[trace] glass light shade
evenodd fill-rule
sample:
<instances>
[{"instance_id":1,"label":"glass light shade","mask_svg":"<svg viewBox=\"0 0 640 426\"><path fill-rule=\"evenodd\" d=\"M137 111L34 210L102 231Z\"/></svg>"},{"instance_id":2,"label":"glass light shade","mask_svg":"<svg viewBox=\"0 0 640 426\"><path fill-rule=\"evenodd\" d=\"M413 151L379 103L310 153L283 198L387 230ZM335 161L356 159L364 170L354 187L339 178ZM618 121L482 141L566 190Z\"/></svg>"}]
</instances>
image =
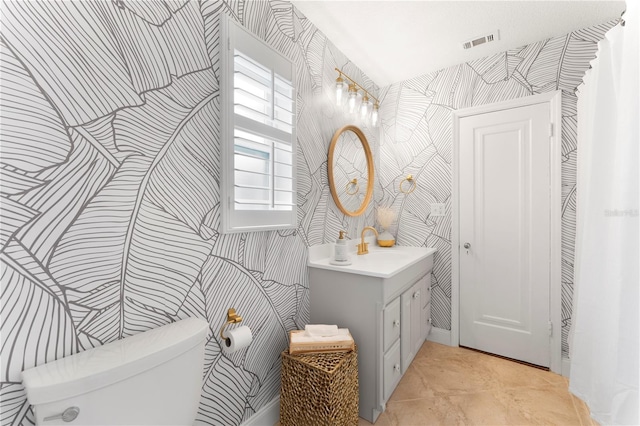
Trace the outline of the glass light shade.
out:
<instances>
[{"instance_id":1,"label":"glass light shade","mask_svg":"<svg viewBox=\"0 0 640 426\"><path fill-rule=\"evenodd\" d=\"M350 114L354 114L357 110L358 105L360 102L360 95L356 89L354 85L350 85L349 88L349 92L347 104L348 104L348 110Z\"/></svg>"},{"instance_id":2,"label":"glass light shade","mask_svg":"<svg viewBox=\"0 0 640 426\"><path fill-rule=\"evenodd\" d=\"M360 107L360 118L365 121L370 111L371 103L366 93L363 98L362 103Z\"/></svg>"},{"instance_id":3,"label":"glass light shade","mask_svg":"<svg viewBox=\"0 0 640 426\"><path fill-rule=\"evenodd\" d=\"M342 106L345 100L345 94L346 84L345 84L343 79L339 76L336 80L335 89L335 97L336 105L341 106Z\"/></svg>"},{"instance_id":4,"label":"glass light shade","mask_svg":"<svg viewBox=\"0 0 640 426\"><path fill-rule=\"evenodd\" d=\"M379 106L377 102L373 105L373 107L370 118L371 120L371 124L373 127L377 127L379 123Z\"/></svg>"}]
</instances>

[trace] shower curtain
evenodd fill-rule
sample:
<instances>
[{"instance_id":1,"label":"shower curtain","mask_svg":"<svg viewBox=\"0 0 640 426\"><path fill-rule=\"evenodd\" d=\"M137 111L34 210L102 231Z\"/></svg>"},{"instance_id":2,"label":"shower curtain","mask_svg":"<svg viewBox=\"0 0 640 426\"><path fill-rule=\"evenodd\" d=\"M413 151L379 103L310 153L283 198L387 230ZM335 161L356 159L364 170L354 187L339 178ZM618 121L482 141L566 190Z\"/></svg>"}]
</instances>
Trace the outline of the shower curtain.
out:
<instances>
[{"instance_id":1,"label":"shower curtain","mask_svg":"<svg viewBox=\"0 0 640 426\"><path fill-rule=\"evenodd\" d=\"M639 424L638 403L639 278L639 132L640 114L639 110L638 27L640 2L627 0L627 10L624 16L625 26L619 24L612 28L598 45L598 53L578 90L578 152L577 217L572 328L569 340L570 350L570 391L587 403L593 418L601 424Z\"/></svg>"}]
</instances>

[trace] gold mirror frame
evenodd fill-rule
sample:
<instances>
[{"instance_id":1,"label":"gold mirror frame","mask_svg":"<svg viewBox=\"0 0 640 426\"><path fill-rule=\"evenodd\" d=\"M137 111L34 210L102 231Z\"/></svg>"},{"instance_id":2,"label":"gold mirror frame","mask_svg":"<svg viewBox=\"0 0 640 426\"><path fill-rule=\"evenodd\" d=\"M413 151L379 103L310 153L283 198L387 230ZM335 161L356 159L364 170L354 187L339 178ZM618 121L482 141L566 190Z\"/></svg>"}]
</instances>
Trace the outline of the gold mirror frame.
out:
<instances>
[{"instance_id":1,"label":"gold mirror frame","mask_svg":"<svg viewBox=\"0 0 640 426\"><path fill-rule=\"evenodd\" d=\"M368 142L364 134L358 127L351 125L346 125L335 132L330 144L328 156L328 176L331 193L335 203L344 215L353 217L361 215L366 209L372 197L373 192L374 166L372 155ZM367 187L365 197L359 209L355 211L349 211L344 208L339 198L337 188L335 187L334 168L334 153L336 145L344 131L351 131L356 134L362 145L365 153L367 164Z\"/></svg>"}]
</instances>

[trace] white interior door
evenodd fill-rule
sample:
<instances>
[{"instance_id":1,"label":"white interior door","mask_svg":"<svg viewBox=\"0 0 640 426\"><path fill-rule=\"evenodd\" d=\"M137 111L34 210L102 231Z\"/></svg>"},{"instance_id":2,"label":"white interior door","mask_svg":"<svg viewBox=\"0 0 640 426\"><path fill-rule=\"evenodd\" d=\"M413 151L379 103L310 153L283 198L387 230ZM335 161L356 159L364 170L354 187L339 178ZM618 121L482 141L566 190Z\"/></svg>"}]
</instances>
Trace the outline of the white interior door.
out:
<instances>
[{"instance_id":1,"label":"white interior door","mask_svg":"<svg viewBox=\"0 0 640 426\"><path fill-rule=\"evenodd\" d=\"M459 189L460 345L465 346L547 367L550 363L550 319L549 315L551 235L550 212L551 187L550 182L551 167L550 108L548 102L464 117L459 120Z\"/></svg>"}]
</instances>

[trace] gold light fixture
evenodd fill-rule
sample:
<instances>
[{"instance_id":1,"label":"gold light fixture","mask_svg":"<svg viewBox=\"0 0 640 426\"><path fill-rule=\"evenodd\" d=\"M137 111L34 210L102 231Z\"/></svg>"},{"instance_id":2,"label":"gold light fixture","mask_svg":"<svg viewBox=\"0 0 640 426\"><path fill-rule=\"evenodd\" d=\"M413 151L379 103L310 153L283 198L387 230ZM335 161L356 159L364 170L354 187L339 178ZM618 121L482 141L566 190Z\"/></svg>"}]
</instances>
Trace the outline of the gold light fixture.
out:
<instances>
[{"instance_id":1,"label":"gold light fixture","mask_svg":"<svg viewBox=\"0 0 640 426\"><path fill-rule=\"evenodd\" d=\"M337 68L334 70L338 72L338 77L336 80L335 91L336 104L341 107L344 103L345 96L345 82L343 77L349 81L346 99L348 113L353 114L359 112L360 119L364 122L368 122L373 127L377 127L379 123L379 100L353 79ZM361 95L360 91L364 92Z\"/></svg>"},{"instance_id":2,"label":"gold light fixture","mask_svg":"<svg viewBox=\"0 0 640 426\"><path fill-rule=\"evenodd\" d=\"M348 98L347 102L348 106L348 110L350 114L354 114L356 111L356 107L358 103L358 96L359 94L355 85L356 84L349 84L348 93Z\"/></svg>"},{"instance_id":3,"label":"gold light fixture","mask_svg":"<svg viewBox=\"0 0 640 426\"><path fill-rule=\"evenodd\" d=\"M379 116L379 105L377 101L376 101L373 106L370 119L373 127L377 127L378 126Z\"/></svg>"},{"instance_id":4,"label":"gold light fixture","mask_svg":"<svg viewBox=\"0 0 640 426\"><path fill-rule=\"evenodd\" d=\"M340 74L336 80L335 91L336 89L336 103L339 107L343 105L346 98L345 94L346 84L345 84L343 79L342 78Z\"/></svg>"},{"instance_id":5,"label":"gold light fixture","mask_svg":"<svg viewBox=\"0 0 640 426\"><path fill-rule=\"evenodd\" d=\"M368 117L369 111L369 106L370 102L367 93L365 93L363 97L362 102L360 106L360 118L365 121Z\"/></svg>"}]
</instances>

